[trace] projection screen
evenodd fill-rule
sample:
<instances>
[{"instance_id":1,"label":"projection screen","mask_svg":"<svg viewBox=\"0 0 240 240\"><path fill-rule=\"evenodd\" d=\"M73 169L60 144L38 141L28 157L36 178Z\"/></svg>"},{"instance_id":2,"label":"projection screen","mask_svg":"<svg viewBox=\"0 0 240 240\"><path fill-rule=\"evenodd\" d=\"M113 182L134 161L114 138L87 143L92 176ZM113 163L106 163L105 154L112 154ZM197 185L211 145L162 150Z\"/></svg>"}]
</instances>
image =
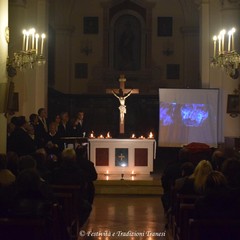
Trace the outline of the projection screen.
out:
<instances>
[{"instance_id":1,"label":"projection screen","mask_svg":"<svg viewBox=\"0 0 240 240\"><path fill-rule=\"evenodd\" d=\"M159 138L158 145L161 147L179 147L192 142L199 142L208 144L212 147L216 147L218 138L217 134L218 124L218 89L169 89L163 88L159 90Z\"/></svg>"}]
</instances>

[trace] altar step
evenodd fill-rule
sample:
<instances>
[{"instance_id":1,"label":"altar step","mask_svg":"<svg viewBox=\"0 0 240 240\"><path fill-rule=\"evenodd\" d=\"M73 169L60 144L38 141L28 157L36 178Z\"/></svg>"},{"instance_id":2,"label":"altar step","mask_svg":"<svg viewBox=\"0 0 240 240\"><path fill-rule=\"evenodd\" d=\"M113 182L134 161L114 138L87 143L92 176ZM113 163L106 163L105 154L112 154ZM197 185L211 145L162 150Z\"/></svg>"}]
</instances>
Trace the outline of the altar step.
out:
<instances>
[{"instance_id":1,"label":"altar step","mask_svg":"<svg viewBox=\"0 0 240 240\"><path fill-rule=\"evenodd\" d=\"M163 193L163 189L161 184L160 177L155 175L146 175L130 176L125 176L124 175L123 180L121 175L114 175L108 176L108 177L103 174L99 175L98 179L95 183L95 188L96 194L117 195L117 194L138 195L162 195Z\"/></svg>"}]
</instances>

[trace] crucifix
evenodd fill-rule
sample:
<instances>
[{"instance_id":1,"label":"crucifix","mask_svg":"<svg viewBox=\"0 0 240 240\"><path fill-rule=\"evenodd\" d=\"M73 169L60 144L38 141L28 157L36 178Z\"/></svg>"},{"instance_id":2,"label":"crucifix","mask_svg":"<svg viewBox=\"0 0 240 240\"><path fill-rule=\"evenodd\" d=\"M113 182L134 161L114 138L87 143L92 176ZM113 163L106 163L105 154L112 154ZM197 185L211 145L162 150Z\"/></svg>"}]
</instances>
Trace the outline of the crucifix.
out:
<instances>
[{"instance_id":1,"label":"crucifix","mask_svg":"<svg viewBox=\"0 0 240 240\"><path fill-rule=\"evenodd\" d=\"M120 84L120 88L118 89L106 89L106 93L108 94L112 94L117 98L118 98L120 104L119 108L120 114L120 121L119 130L120 134L124 134L125 132L124 127L124 123L126 111L126 107L125 102L127 97L128 97L132 94L137 94L139 93L139 89L126 89L125 86L126 79L124 75L122 74L119 79Z\"/></svg>"}]
</instances>

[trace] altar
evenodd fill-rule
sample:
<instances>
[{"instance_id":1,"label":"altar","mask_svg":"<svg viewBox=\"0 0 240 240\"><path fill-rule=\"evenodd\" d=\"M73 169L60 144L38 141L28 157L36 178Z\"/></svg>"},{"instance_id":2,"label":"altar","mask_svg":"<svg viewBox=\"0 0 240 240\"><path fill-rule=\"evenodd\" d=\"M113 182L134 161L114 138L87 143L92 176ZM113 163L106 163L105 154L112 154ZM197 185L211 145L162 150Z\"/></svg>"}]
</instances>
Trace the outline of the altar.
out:
<instances>
[{"instance_id":1,"label":"altar","mask_svg":"<svg viewBox=\"0 0 240 240\"><path fill-rule=\"evenodd\" d=\"M103 174L107 175L114 174L134 175L143 174L150 174L153 170L153 162L156 156L156 141L153 139L108 139L105 138L101 139L89 139L90 155L90 159L94 164L98 174Z\"/></svg>"}]
</instances>

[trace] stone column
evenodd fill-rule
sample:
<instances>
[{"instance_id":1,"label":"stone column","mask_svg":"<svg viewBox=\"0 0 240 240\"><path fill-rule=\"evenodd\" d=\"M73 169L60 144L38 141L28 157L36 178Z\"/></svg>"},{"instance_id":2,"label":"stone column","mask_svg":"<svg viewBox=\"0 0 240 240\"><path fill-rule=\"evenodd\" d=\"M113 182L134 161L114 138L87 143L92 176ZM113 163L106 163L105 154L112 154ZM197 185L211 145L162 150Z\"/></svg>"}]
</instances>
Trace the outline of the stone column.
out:
<instances>
[{"instance_id":1,"label":"stone column","mask_svg":"<svg viewBox=\"0 0 240 240\"><path fill-rule=\"evenodd\" d=\"M7 83L6 62L8 54L8 45L6 40L5 37L6 28L8 27L8 0L1 0L0 3L0 54L0 83ZM5 113L0 113L0 153L6 153L6 149L7 131L7 120L4 114ZM5 101L5 99L1 99L0 99L1 103ZM5 96L0 96L0 98L3 98Z\"/></svg>"},{"instance_id":2,"label":"stone column","mask_svg":"<svg viewBox=\"0 0 240 240\"><path fill-rule=\"evenodd\" d=\"M209 44L210 43L209 34L210 23L209 18L209 0L204 0L199 2L200 20L200 70L201 84L203 88L208 88L210 87L209 70L210 65Z\"/></svg>"},{"instance_id":3,"label":"stone column","mask_svg":"<svg viewBox=\"0 0 240 240\"><path fill-rule=\"evenodd\" d=\"M222 72L223 76L221 79L222 93L222 110L224 115L223 120L223 136L234 136L239 137L240 133L240 116L239 116L235 118L230 117L226 112L227 106L227 100L228 94L233 94L233 90L237 88L239 83L240 83L239 76L238 79L233 79L228 76L225 72ZM240 46L239 42L240 32L240 1L238 0L222 0L221 3L221 11L222 28L225 28L227 31L234 27L236 28L236 33L234 34L235 42L235 48L238 53L240 53Z\"/></svg>"}]
</instances>

